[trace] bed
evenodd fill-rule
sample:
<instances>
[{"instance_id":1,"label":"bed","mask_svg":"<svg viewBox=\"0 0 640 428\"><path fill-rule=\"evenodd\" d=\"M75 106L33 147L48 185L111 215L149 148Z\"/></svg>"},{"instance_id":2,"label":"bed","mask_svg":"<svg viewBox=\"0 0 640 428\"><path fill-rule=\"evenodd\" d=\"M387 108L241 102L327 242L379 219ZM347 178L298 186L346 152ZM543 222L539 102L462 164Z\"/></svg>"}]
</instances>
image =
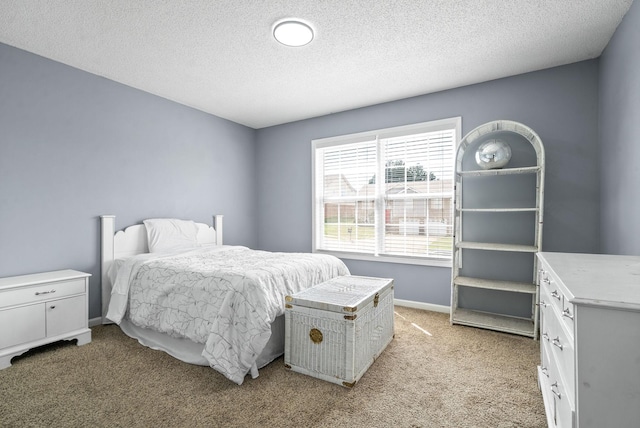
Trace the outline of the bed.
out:
<instances>
[{"instance_id":1,"label":"bed","mask_svg":"<svg viewBox=\"0 0 640 428\"><path fill-rule=\"evenodd\" d=\"M149 219L116 232L114 215L101 216L101 252L102 320L104 324L115 323L127 334L146 346L163 351L187 363L210 366L237 384L242 384L247 374L257 378L259 369L284 353L284 297L337 276L348 275L349 270L340 259L328 255L305 253L280 253L253 250L243 246L223 245L222 215L214 216L213 226L180 219Z\"/></svg>"}]
</instances>

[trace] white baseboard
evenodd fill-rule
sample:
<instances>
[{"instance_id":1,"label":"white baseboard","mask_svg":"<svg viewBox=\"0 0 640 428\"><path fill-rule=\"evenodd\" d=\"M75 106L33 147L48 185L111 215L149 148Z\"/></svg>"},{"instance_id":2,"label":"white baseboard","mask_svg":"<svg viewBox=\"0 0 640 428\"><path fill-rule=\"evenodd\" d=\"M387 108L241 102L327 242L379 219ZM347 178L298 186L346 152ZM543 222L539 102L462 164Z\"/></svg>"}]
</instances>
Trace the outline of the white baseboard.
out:
<instances>
[{"instance_id":1,"label":"white baseboard","mask_svg":"<svg viewBox=\"0 0 640 428\"><path fill-rule=\"evenodd\" d=\"M89 319L88 323L89 327L92 327L103 324L102 323L102 318L100 317L95 318Z\"/></svg>"},{"instance_id":2,"label":"white baseboard","mask_svg":"<svg viewBox=\"0 0 640 428\"><path fill-rule=\"evenodd\" d=\"M394 305L419 309L437 312L446 313L450 313L450 306L438 305L420 302L405 300L398 299L394 299Z\"/></svg>"}]
</instances>

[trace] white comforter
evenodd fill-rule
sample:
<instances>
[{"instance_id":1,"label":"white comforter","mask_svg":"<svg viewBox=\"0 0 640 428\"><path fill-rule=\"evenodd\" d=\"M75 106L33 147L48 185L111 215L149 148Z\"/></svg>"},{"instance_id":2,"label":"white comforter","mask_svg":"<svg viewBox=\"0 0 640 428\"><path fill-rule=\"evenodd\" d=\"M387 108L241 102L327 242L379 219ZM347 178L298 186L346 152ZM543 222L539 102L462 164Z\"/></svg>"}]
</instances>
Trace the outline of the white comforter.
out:
<instances>
[{"instance_id":1,"label":"white comforter","mask_svg":"<svg viewBox=\"0 0 640 428\"><path fill-rule=\"evenodd\" d=\"M333 256L303 253L278 253L259 251L237 246L221 246L200 248L176 254L144 254L128 259L118 271L114 284L107 318L119 324L125 314L135 325L205 344L203 355L212 367L237 384L242 384L245 376L254 366L255 362L271 335L270 325L277 316L284 314L284 297L337 276L350 274L343 262Z\"/></svg>"}]
</instances>

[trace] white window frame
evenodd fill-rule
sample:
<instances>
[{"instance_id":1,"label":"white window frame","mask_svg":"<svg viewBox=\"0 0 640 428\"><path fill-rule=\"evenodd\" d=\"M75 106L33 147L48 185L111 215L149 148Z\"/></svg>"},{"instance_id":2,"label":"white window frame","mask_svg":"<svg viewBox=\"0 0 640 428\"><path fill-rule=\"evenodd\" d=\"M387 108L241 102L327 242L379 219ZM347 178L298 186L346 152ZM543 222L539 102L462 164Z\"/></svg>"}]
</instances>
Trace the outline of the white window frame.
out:
<instances>
[{"instance_id":1,"label":"white window frame","mask_svg":"<svg viewBox=\"0 0 640 428\"><path fill-rule=\"evenodd\" d=\"M341 258L349 259L409 264L446 267L452 267L452 258L439 258L384 255L380 255L322 249L318 248L318 236L323 233L322 224L318 222L318 217L325 215L317 212L324 209L324 204L317 194L316 171L318 159L316 150L329 147L389 138L394 137L444 130L455 129L455 137L452 160L454 162L456 150L461 139L462 123L462 117L450 118L408 125L319 139L312 140L312 252L319 253L331 254ZM384 177L384 165L378 165L379 170L377 176ZM453 198L454 190L452 186L451 193L451 218L453 218ZM376 228L380 227L378 219L376 219ZM376 180L382 186L384 180ZM380 204L384 202L378 199L375 203ZM383 237L378 233L378 241ZM452 173L451 181L455 181ZM376 208L376 218L379 212Z\"/></svg>"}]
</instances>

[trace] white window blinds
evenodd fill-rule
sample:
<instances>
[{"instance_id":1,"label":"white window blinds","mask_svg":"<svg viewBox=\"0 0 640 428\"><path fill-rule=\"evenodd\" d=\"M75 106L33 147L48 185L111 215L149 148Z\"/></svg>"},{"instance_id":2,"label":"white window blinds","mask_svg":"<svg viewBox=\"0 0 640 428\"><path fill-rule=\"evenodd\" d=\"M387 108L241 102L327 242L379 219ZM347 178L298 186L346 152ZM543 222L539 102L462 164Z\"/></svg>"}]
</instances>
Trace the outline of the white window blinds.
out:
<instances>
[{"instance_id":1,"label":"white window blinds","mask_svg":"<svg viewBox=\"0 0 640 428\"><path fill-rule=\"evenodd\" d=\"M314 160L314 250L344 253L365 254L377 257L398 257L451 259L454 150L460 129L460 118L313 141Z\"/></svg>"}]
</instances>

